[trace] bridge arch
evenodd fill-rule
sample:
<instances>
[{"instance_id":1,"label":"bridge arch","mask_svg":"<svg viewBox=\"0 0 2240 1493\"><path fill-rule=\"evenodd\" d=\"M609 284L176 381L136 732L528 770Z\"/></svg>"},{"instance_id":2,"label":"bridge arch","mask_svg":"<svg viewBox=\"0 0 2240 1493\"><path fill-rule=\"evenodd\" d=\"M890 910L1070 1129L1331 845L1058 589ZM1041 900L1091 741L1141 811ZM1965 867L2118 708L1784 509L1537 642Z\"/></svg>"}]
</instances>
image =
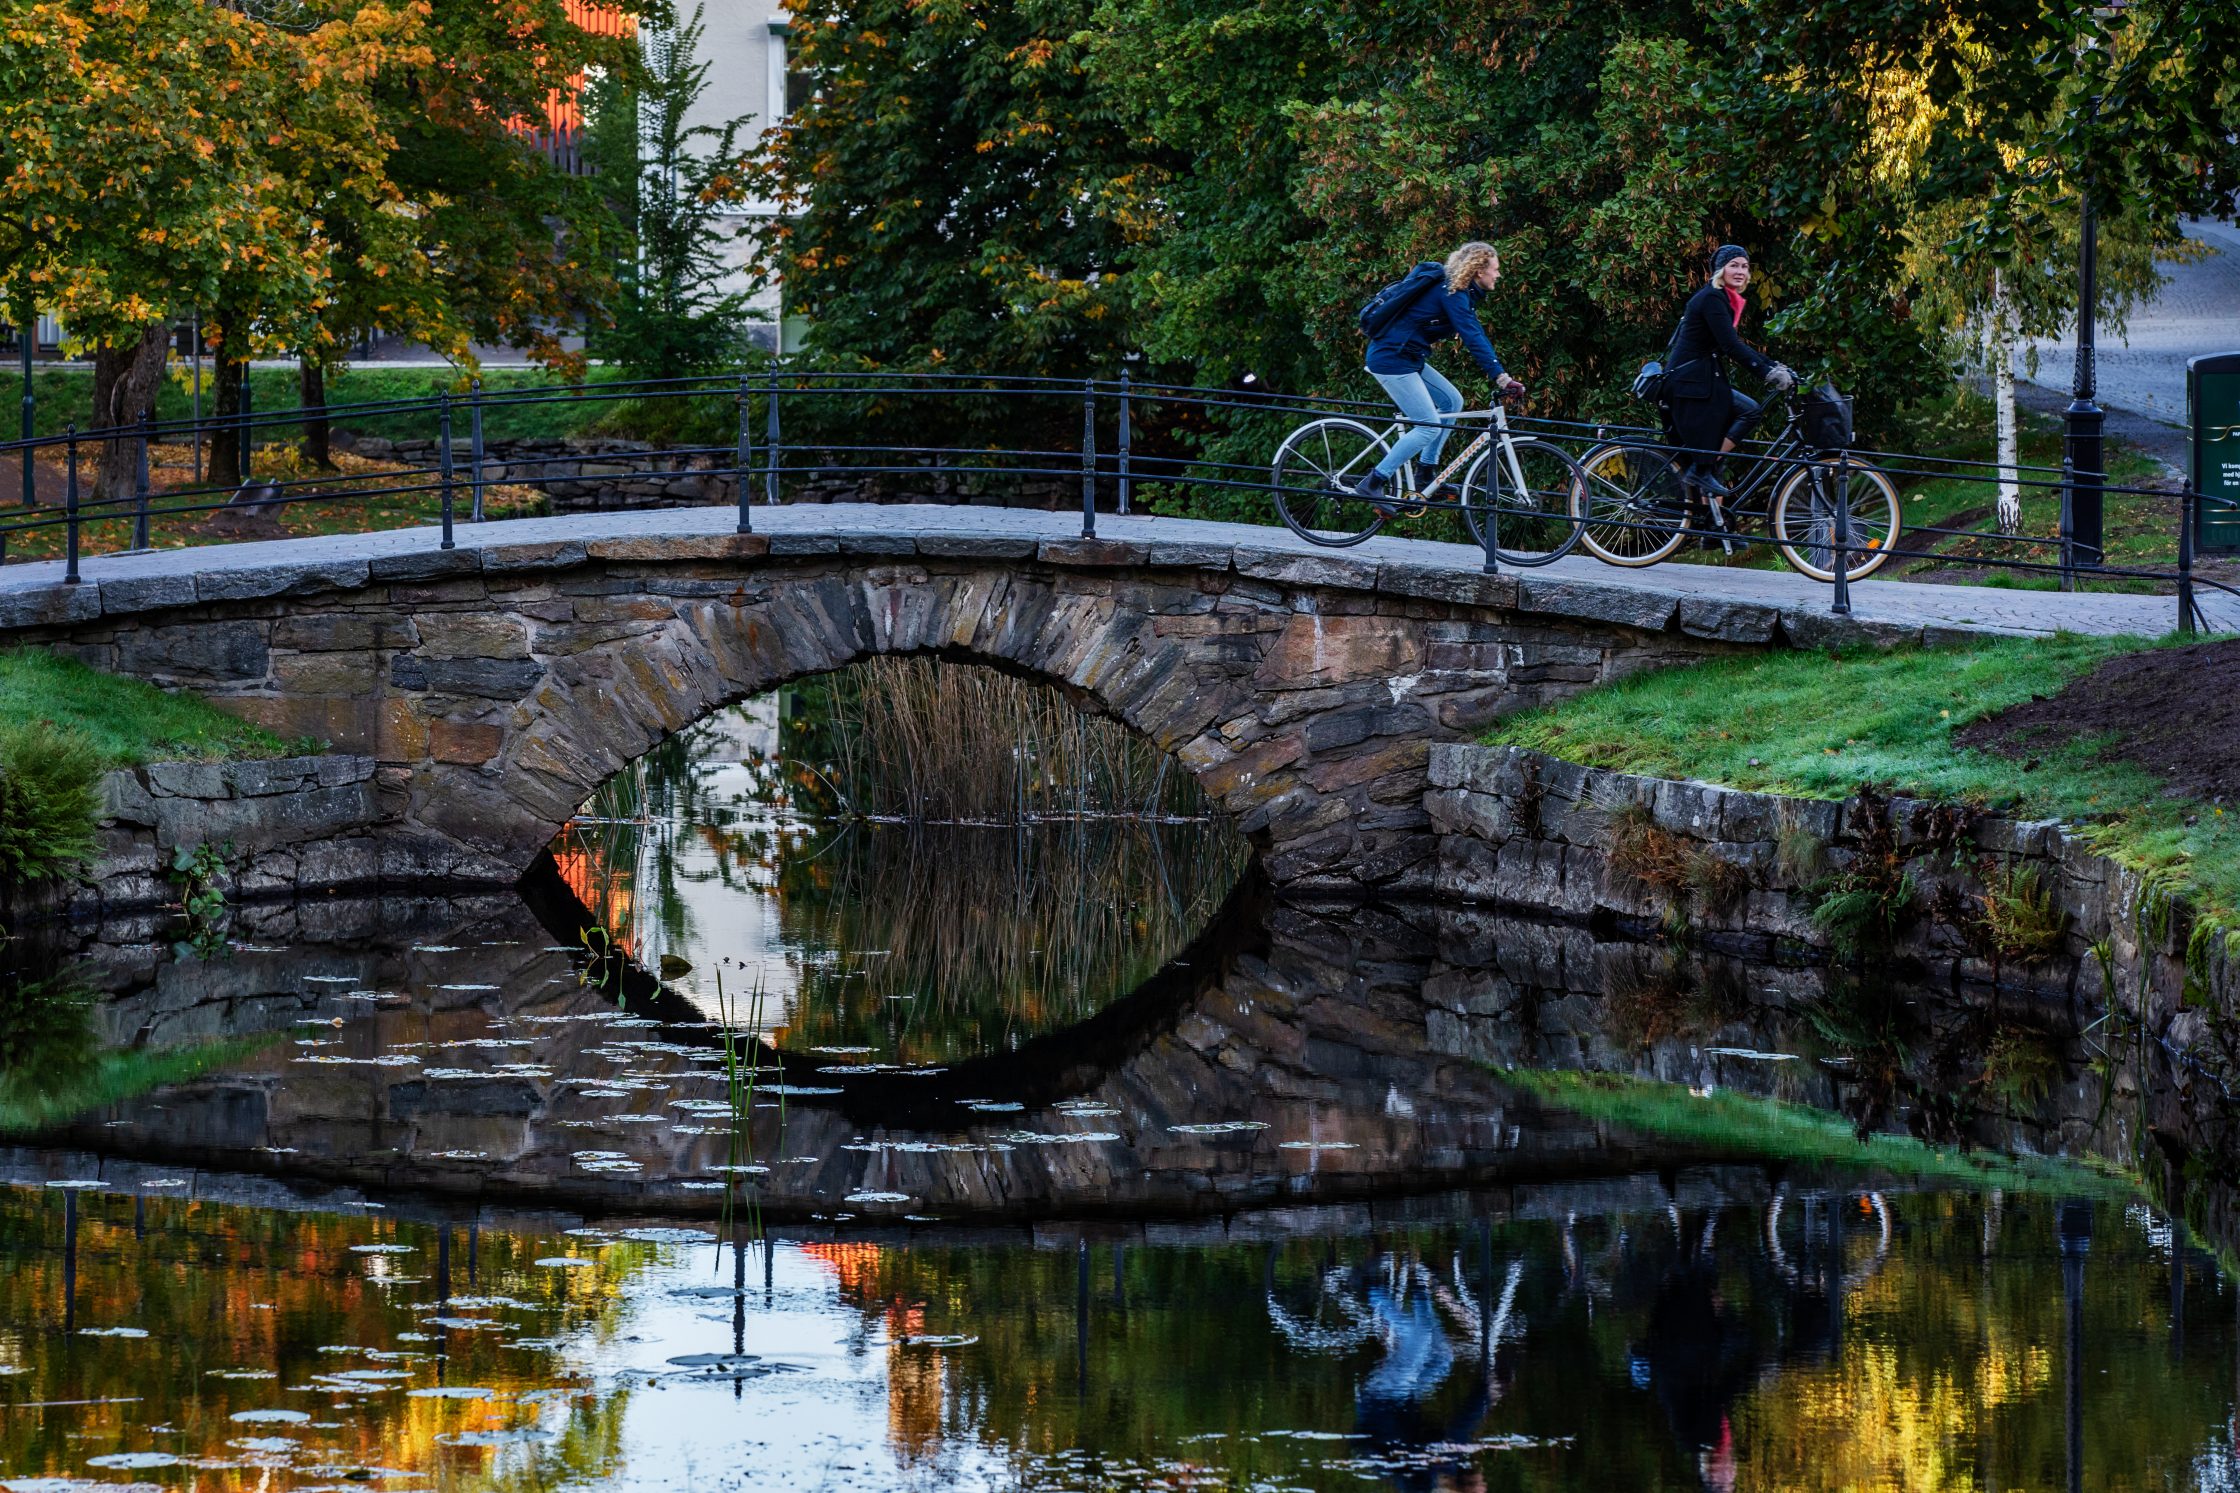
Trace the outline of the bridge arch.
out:
<instances>
[{"instance_id":1,"label":"bridge arch","mask_svg":"<svg viewBox=\"0 0 2240 1493\"><path fill-rule=\"evenodd\" d=\"M1334 556L1251 542L1254 530L1173 520L1114 520L1124 539L1053 538L1051 515L889 508L775 511L776 535L725 533L712 510L484 524L445 552L408 533L134 557L115 577L0 596L0 630L166 686L186 686L289 737L312 736L376 762L383 880L511 883L603 780L660 741L732 701L879 654L930 654L999 668L1053 685L1170 751L1253 841L1280 892L1435 892L1426 766L1431 743L1473 736L1495 717L1644 665L1781 642L1790 619L1769 606L1692 604L1669 595L1480 573L1472 555L1426 558L1433 545Z\"/></svg>"}]
</instances>

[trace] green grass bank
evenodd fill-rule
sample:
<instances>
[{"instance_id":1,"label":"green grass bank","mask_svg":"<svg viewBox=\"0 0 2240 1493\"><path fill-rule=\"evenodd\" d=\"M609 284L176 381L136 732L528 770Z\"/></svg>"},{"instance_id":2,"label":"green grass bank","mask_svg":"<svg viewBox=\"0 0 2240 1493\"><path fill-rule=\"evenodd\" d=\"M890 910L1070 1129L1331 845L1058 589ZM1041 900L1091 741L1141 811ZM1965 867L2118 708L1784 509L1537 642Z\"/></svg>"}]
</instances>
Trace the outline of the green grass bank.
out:
<instances>
[{"instance_id":1,"label":"green grass bank","mask_svg":"<svg viewBox=\"0 0 2240 1493\"><path fill-rule=\"evenodd\" d=\"M2066 1158L1941 1149L1910 1137L1881 1133L1859 1136L1849 1120L1807 1105L1723 1090L1706 1093L1681 1085L1620 1074L1571 1070L1509 1069L1499 1075L1541 1102L1608 1125L1766 1162L1782 1162L1966 1186L2118 1198L2138 1195L2138 1182L2124 1174Z\"/></svg>"},{"instance_id":2,"label":"green grass bank","mask_svg":"<svg viewBox=\"0 0 2240 1493\"><path fill-rule=\"evenodd\" d=\"M2240 817L2223 806L2174 796L2163 777L2108 755L2106 736L2049 741L2024 761L1957 745L1954 733L1975 720L2059 691L2109 659L2170 643L2062 637L1990 641L1961 647L1777 652L1641 674L1500 722L1483 739L1525 747L1585 765L1650 776L1695 779L1753 791L1840 800L1865 783L1911 797L1961 802L2025 818L2057 818L2076 827L2094 848L2191 902L2209 924L2240 927Z\"/></svg>"},{"instance_id":3,"label":"green grass bank","mask_svg":"<svg viewBox=\"0 0 2240 1493\"><path fill-rule=\"evenodd\" d=\"M283 756L317 748L315 743L287 743L264 729L236 719L193 695L168 693L142 682L99 673L78 662L42 650L21 649L0 652L0 888L12 888L71 871L92 858L101 805L100 778L106 771L161 760L218 760Z\"/></svg>"}]
</instances>

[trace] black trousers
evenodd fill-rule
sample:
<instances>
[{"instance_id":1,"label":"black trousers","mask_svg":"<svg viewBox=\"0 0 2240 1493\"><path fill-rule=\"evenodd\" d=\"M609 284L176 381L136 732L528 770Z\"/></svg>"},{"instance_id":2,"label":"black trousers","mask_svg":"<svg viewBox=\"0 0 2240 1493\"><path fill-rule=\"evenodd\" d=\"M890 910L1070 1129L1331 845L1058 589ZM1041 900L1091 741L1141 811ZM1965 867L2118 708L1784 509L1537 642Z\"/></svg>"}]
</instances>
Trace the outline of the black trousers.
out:
<instances>
[{"instance_id":1,"label":"black trousers","mask_svg":"<svg viewBox=\"0 0 2240 1493\"><path fill-rule=\"evenodd\" d=\"M1754 430L1763 412L1762 404L1738 390L1730 390L1732 415L1727 432L1728 437L1738 444Z\"/></svg>"}]
</instances>

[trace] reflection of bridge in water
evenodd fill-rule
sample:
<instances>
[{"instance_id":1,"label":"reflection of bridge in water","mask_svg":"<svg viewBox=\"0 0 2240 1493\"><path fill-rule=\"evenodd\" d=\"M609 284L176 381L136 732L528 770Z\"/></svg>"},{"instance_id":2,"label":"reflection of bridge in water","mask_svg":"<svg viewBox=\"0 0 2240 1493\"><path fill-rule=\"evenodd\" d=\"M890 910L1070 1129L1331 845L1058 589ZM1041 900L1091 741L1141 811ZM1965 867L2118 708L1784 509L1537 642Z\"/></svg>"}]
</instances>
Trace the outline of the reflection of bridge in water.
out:
<instances>
[{"instance_id":1,"label":"reflection of bridge in water","mask_svg":"<svg viewBox=\"0 0 2240 1493\"><path fill-rule=\"evenodd\" d=\"M188 1083L82 1116L56 1138L113 1154L230 1169L270 1167L329 1182L615 1209L717 1212L728 1181L746 1180L767 1216L974 1219L1181 1215L1592 1178L1762 1155L1728 1142L1656 1135L1547 1104L1503 1076L1503 1068L1607 1070L1781 1095L1874 1118L1914 1118L1944 1134L2052 1151L2087 1143L2101 1114L2099 1082L2081 1065L2058 1071L2036 1103L1969 1115L1919 1102L1864 1048L1821 1063L1830 994L1819 971L1782 971L1778 993L1708 956L1676 975L1670 954L1576 928L1460 911L1361 908L1330 915L1262 901L1249 885L1208 932L1143 986L1079 1024L1005 1050L918 1068L766 1049L750 1123L735 1142L721 1043L701 1010L641 975L587 982L583 956L548 931L581 920L565 903L539 923L516 898L491 898L455 924L402 904L365 910L381 939L341 928L335 907L253 915L325 918L331 937L314 951L300 927L215 965L164 964L153 986L119 991L104 1009L117 1034L155 1044L337 1022ZM1913 1041L2016 1041L2020 1026L1986 1026L1962 1000L1951 1032L1927 1029ZM2056 1055L2063 1039L2054 1020L2040 1038Z\"/></svg>"}]
</instances>

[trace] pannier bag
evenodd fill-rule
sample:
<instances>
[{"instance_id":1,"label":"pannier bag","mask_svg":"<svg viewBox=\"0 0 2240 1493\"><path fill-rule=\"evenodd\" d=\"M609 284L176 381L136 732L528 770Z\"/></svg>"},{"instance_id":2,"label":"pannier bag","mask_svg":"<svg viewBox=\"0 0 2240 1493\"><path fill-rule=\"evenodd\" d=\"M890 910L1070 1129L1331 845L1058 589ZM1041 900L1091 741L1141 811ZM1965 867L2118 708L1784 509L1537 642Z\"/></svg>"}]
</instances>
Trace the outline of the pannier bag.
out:
<instances>
[{"instance_id":1,"label":"pannier bag","mask_svg":"<svg viewBox=\"0 0 2240 1493\"><path fill-rule=\"evenodd\" d=\"M1383 287L1362 304L1358 316L1360 328L1367 337L1375 338L1425 290L1444 279L1444 266L1435 260L1418 263L1404 278Z\"/></svg>"},{"instance_id":2,"label":"pannier bag","mask_svg":"<svg viewBox=\"0 0 2240 1493\"><path fill-rule=\"evenodd\" d=\"M1801 433L1808 446L1819 451L1836 451L1848 449L1854 444L1852 400L1841 394L1831 385L1823 384L1812 392L1800 406Z\"/></svg>"}]
</instances>

